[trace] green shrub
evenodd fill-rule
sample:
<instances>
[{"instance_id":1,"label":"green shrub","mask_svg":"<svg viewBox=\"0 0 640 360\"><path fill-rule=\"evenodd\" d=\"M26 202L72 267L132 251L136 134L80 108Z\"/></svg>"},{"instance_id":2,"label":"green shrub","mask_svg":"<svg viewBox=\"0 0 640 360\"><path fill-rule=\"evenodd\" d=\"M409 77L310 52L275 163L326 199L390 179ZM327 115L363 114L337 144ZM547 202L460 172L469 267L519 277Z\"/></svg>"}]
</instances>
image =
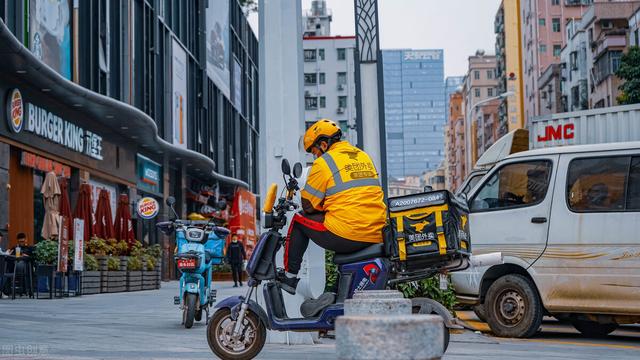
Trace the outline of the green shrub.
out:
<instances>
[{"instance_id":1,"label":"green shrub","mask_svg":"<svg viewBox=\"0 0 640 360\"><path fill-rule=\"evenodd\" d=\"M131 247L129 254L130 256L139 257L143 255L144 255L144 249L141 242L137 240L136 239Z\"/></svg>"},{"instance_id":2,"label":"green shrub","mask_svg":"<svg viewBox=\"0 0 640 360\"><path fill-rule=\"evenodd\" d=\"M333 262L333 258L335 254L333 251L325 250L325 292L337 292L337 287L339 279L338 266Z\"/></svg>"},{"instance_id":3,"label":"green shrub","mask_svg":"<svg viewBox=\"0 0 640 360\"><path fill-rule=\"evenodd\" d=\"M99 266L98 262L94 256L90 254L85 254L84 259L84 271L97 271L99 270Z\"/></svg>"},{"instance_id":4,"label":"green shrub","mask_svg":"<svg viewBox=\"0 0 640 360\"><path fill-rule=\"evenodd\" d=\"M127 270L130 271L141 271L143 267L143 264L140 258L136 256L131 256L128 258L127 265Z\"/></svg>"},{"instance_id":5,"label":"green shrub","mask_svg":"<svg viewBox=\"0 0 640 360\"><path fill-rule=\"evenodd\" d=\"M156 270L155 269L155 264L156 266L155 258L154 258L150 256L144 256L142 262L143 260L143 263L145 270L150 271Z\"/></svg>"},{"instance_id":6,"label":"green shrub","mask_svg":"<svg viewBox=\"0 0 640 360\"><path fill-rule=\"evenodd\" d=\"M107 269L110 271L116 271L120 270L120 261L118 258L109 256L107 259Z\"/></svg>"},{"instance_id":7,"label":"green shrub","mask_svg":"<svg viewBox=\"0 0 640 360\"><path fill-rule=\"evenodd\" d=\"M153 245L148 247L144 250L145 254L155 259L160 257L162 253L162 250L159 244L155 244Z\"/></svg>"},{"instance_id":8,"label":"green shrub","mask_svg":"<svg viewBox=\"0 0 640 360\"><path fill-rule=\"evenodd\" d=\"M224 273L230 273L231 271L231 267L229 264L225 263L217 265L215 265L213 267L213 272Z\"/></svg>"},{"instance_id":9,"label":"green shrub","mask_svg":"<svg viewBox=\"0 0 640 360\"><path fill-rule=\"evenodd\" d=\"M48 240L44 240L39 242L35 246L35 259L38 264L45 265L57 265L58 248L58 244L56 241Z\"/></svg>"},{"instance_id":10,"label":"green shrub","mask_svg":"<svg viewBox=\"0 0 640 360\"><path fill-rule=\"evenodd\" d=\"M92 254L98 256L105 256L111 252L111 248L105 240L97 237L92 237L89 241L87 245L87 253Z\"/></svg>"},{"instance_id":11,"label":"green shrub","mask_svg":"<svg viewBox=\"0 0 640 360\"><path fill-rule=\"evenodd\" d=\"M112 251L113 255L118 256L124 256L128 255L129 251L128 245L126 241L122 240L121 241L115 242L112 247Z\"/></svg>"},{"instance_id":12,"label":"green shrub","mask_svg":"<svg viewBox=\"0 0 640 360\"><path fill-rule=\"evenodd\" d=\"M397 286L398 290L402 292L406 298L423 297L429 298L439 302L452 312L457 300L451 284L447 290L441 290L439 287L439 280L438 276L429 278L418 281L401 284Z\"/></svg>"}]
</instances>

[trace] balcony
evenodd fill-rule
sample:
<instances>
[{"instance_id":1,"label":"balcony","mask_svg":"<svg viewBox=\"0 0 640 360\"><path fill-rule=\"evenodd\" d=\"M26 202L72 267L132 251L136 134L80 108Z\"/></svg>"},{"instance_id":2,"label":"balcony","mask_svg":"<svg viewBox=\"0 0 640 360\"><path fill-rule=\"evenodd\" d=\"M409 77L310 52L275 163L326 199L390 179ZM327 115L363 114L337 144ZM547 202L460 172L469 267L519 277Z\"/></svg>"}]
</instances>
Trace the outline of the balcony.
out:
<instances>
[{"instance_id":1,"label":"balcony","mask_svg":"<svg viewBox=\"0 0 640 360\"><path fill-rule=\"evenodd\" d=\"M626 47L626 35L622 34L614 34L610 35L606 35L606 37L597 43L597 48L595 56L598 56L609 49L614 47L618 48L622 48Z\"/></svg>"},{"instance_id":2,"label":"balcony","mask_svg":"<svg viewBox=\"0 0 640 360\"><path fill-rule=\"evenodd\" d=\"M582 6L591 5L593 2L593 0L565 0L564 2L565 6Z\"/></svg>"}]
</instances>

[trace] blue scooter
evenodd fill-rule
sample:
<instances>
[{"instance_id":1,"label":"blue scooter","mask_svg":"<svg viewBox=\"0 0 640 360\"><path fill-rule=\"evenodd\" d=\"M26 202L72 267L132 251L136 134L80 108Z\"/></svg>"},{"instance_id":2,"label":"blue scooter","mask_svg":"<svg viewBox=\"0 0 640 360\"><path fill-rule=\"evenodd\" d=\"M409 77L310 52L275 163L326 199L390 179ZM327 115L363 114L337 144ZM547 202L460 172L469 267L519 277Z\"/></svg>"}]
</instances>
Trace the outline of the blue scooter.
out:
<instances>
[{"instance_id":1,"label":"blue scooter","mask_svg":"<svg viewBox=\"0 0 640 360\"><path fill-rule=\"evenodd\" d=\"M343 314L344 300L352 297L355 291L387 289L399 283L419 280L431 277L441 272L461 270L468 267L468 256L454 256L427 267L409 272L404 271L388 256L384 244L375 244L355 253L335 255L334 261L339 267L339 281L337 293L324 293L316 299L308 299L299 307L303 318L291 318L287 315L281 287L278 281L278 273L283 269L276 269L276 254L286 241L286 237L280 233L287 223L287 213L299 207L292 199L298 188L297 178L301 175L302 167L299 163L295 164L292 177L289 162L285 159L282 164L286 187L286 197L281 197L274 208L277 189L275 184L271 185L264 204L266 234L262 234L247 266L249 288L246 295L230 297L218 303L207 329L208 344L214 353L221 358L238 360L251 359L261 351L266 340L266 330L285 331L311 331L326 332L334 329L335 319ZM413 298L412 303L413 313L441 315L444 321L444 350L448 345L450 328L462 329L455 321L452 315L442 304L427 298ZM263 288L266 311L257 302L257 288L262 282L266 282ZM256 300L251 299L256 293Z\"/></svg>"},{"instance_id":2,"label":"blue scooter","mask_svg":"<svg viewBox=\"0 0 640 360\"><path fill-rule=\"evenodd\" d=\"M176 220L159 223L155 225L168 235L175 231L177 252L174 258L181 274L179 290L179 296L174 296L174 304L179 305L183 312L182 323L187 329L193 326L194 321L201 321L203 310L206 314L205 320L208 324L209 316L209 308L216 300L216 290L211 288L212 280L213 265L223 263L225 240L230 231L225 228L216 226L212 222L205 220L180 220L172 207L176 200L170 196L167 200L167 205L173 210Z\"/></svg>"}]
</instances>

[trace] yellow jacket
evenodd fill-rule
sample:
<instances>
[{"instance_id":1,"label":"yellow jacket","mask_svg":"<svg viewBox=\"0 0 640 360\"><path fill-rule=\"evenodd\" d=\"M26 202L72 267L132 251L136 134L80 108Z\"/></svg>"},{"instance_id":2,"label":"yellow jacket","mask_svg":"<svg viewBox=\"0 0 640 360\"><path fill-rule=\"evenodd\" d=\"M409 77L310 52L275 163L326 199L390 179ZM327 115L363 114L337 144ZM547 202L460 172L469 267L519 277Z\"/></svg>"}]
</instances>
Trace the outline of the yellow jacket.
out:
<instances>
[{"instance_id":1,"label":"yellow jacket","mask_svg":"<svg viewBox=\"0 0 640 360\"><path fill-rule=\"evenodd\" d=\"M311 167L307 181L301 193L303 206L307 212L319 211L325 213L324 225L328 230L337 235L353 241L376 243L382 242L381 230L385 223L386 217L386 206L384 202L383 193L375 166L369 156L363 151L344 141L340 141L332 146L323 156L316 159Z\"/></svg>"}]
</instances>

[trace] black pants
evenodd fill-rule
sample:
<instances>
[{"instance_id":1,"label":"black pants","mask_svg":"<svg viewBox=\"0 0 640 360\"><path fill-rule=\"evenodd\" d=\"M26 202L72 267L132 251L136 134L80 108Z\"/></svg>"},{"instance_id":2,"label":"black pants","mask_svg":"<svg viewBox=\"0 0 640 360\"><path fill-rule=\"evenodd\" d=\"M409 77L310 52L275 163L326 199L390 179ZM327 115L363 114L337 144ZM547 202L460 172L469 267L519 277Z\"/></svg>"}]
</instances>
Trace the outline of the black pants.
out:
<instances>
[{"instance_id":1,"label":"black pants","mask_svg":"<svg viewBox=\"0 0 640 360\"><path fill-rule=\"evenodd\" d=\"M232 276L233 278L234 284L237 284L238 282L242 283L242 263L231 263Z\"/></svg>"},{"instance_id":2,"label":"black pants","mask_svg":"<svg viewBox=\"0 0 640 360\"><path fill-rule=\"evenodd\" d=\"M323 223L324 219L324 214L320 213L310 215L301 213L294 216L291 223L285 249L284 260L285 270L290 273L295 274L299 272L303 256L308 246L310 239L319 246L325 249L333 251L339 254L352 253L364 249L372 244L349 240L334 234L325 228Z\"/></svg>"}]
</instances>

